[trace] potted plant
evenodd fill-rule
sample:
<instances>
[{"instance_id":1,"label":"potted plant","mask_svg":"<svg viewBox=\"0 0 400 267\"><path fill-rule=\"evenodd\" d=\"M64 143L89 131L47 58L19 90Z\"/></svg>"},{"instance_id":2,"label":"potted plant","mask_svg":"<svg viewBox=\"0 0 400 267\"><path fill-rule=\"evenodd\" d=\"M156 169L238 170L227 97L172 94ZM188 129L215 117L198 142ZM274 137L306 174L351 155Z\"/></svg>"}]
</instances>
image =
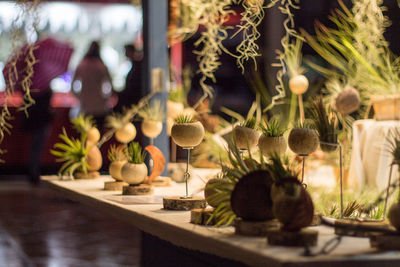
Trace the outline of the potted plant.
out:
<instances>
[{"instance_id":1,"label":"potted plant","mask_svg":"<svg viewBox=\"0 0 400 267\"><path fill-rule=\"evenodd\" d=\"M111 145L108 151L108 158L111 162L109 166L109 173L111 177L118 181L123 181L123 179L121 173L122 167L127 161L127 154L126 147L125 145L121 145L117 146L114 144L112 145Z\"/></svg>"},{"instance_id":2,"label":"potted plant","mask_svg":"<svg viewBox=\"0 0 400 267\"><path fill-rule=\"evenodd\" d=\"M260 134L256 129L257 125L257 121L255 117L251 117L243 121L238 125L234 128L232 133L235 145L241 150L245 150L249 148L250 148L251 151L257 144Z\"/></svg>"},{"instance_id":3,"label":"potted plant","mask_svg":"<svg viewBox=\"0 0 400 267\"><path fill-rule=\"evenodd\" d=\"M98 129L96 128L95 123L93 116L89 115L90 116L86 116L83 114L79 114L76 118L72 119L71 122L79 134L85 134L86 136L86 141L95 144L100 140L100 133Z\"/></svg>"},{"instance_id":4,"label":"potted plant","mask_svg":"<svg viewBox=\"0 0 400 267\"><path fill-rule=\"evenodd\" d=\"M81 178L93 178L99 175L95 175L94 176L94 172L98 174L96 171L100 169L102 165L101 155L99 150L93 149L93 147L96 147L95 144L86 145L87 143L86 138L86 134L82 134L81 139L76 139L72 137L69 137L67 133L64 128L62 132L59 136L63 142L59 142L54 145L54 149L51 149L51 153L58 158L57 161L63 163L58 173L61 176L68 174L70 177Z\"/></svg>"},{"instance_id":5,"label":"potted plant","mask_svg":"<svg viewBox=\"0 0 400 267\"><path fill-rule=\"evenodd\" d=\"M261 152L264 156L268 156L272 153L284 154L287 148L287 143L283 135L286 130L275 117L269 121L263 121L265 122L258 125L262 132L262 134L259 138L258 142L258 146Z\"/></svg>"},{"instance_id":6,"label":"potted plant","mask_svg":"<svg viewBox=\"0 0 400 267\"><path fill-rule=\"evenodd\" d=\"M292 129L289 134L288 141L289 148L295 153L299 155L308 155L312 153L317 149L319 142L318 136L317 132L313 129L307 124L299 124L299 126Z\"/></svg>"},{"instance_id":7,"label":"potted plant","mask_svg":"<svg viewBox=\"0 0 400 267\"><path fill-rule=\"evenodd\" d=\"M138 111L139 116L143 119L141 126L142 131L144 135L152 139L156 137L161 133L162 129L162 122L165 116L165 114L162 108L161 102L159 101L153 101L153 103L151 104L147 103L143 108Z\"/></svg>"},{"instance_id":8,"label":"potted plant","mask_svg":"<svg viewBox=\"0 0 400 267\"><path fill-rule=\"evenodd\" d=\"M147 167L144 162L146 155L146 151L142 149L138 142L131 142L128 146L126 151L127 153L127 161L122 167L121 172L121 176L124 181L130 185L138 185L142 183L147 177L148 171Z\"/></svg>"},{"instance_id":9,"label":"potted plant","mask_svg":"<svg viewBox=\"0 0 400 267\"><path fill-rule=\"evenodd\" d=\"M338 121L336 115L331 111L327 111L324 105L322 96L320 94L312 103L312 108L310 111L311 118L318 133L320 144L321 150L325 152L330 152L336 150L338 142L337 127L337 123Z\"/></svg>"},{"instance_id":10,"label":"potted plant","mask_svg":"<svg viewBox=\"0 0 400 267\"><path fill-rule=\"evenodd\" d=\"M131 117L130 117L128 112L124 113L126 114L118 113L114 113L106 117L106 126L110 128L115 130L114 134L115 138L118 142L126 144L133 140L136 136L137 131L135 127L131 121Z\"/></svg>"},{"instance_id":11,"label":"potted plant","mask_svg":"<svg viewBox=\"0 0 400 267\"><path fill-rule=\"evenodd\" d=\"M171 130L171 136L174 142L178 145L184 148L191 148L196 146L200 144L203 139L205 132L203 125L199 121L195 121L191 115L180 115L175 119L175 123Z\"/></svg>"}]
</instances>

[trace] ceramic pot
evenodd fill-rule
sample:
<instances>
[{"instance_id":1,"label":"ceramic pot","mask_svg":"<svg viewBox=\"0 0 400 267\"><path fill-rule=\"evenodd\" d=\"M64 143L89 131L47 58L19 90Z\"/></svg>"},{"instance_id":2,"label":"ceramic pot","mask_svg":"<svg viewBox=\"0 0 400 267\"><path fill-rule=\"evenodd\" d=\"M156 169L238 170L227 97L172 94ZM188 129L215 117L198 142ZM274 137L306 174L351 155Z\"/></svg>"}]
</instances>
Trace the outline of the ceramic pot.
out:
<instances>
[{"instance_id":1,"label":"ceramic pot","mask_svg":"<svg viewBox=\"0 0 400 267\"><path fill-rule=\"evenodd\" d=\"M141 128L143 133L146 137L153 138L157 137L161 132L162 130L162 122L160 121L144 120L141 125Z\"/></svg>"},{"instance_id":2,"label":"ceramic pot","mask_svg":"<svg viewBox=\"0 0 400 267\"><path fill-rule=\"evenodd\" d=\"M243 150L250 148L250 150L254 149L257 144L260 134L259 132L253 129L246 127L240 126L236 126L233 130L233 138L235 138L236 145L238 149Z\"/></svg>"},{"instance_id":3,"label":"ceramic pot","mask_svg":"<svg viewBox=\"0 0 400 267\"><path fill-rule=\"evenodd\" d=\"M125 182L131 185L135 185L140 184L147 178L148 169L144 163L139 164L135 164L127 162L122 167L121 172L121 176Z\"/></svg>"},{"instance_id":4,"label":"ceramic pot","mask_svg":"<svg viewBox=\"0 0 400 267\"><path fill-rule=\"evenodd\" d=\"M203 139L205 133L203 125L199 122L198 121L196 122L190 123L174 124L171 130L171 136L175 143L179 146L186 148L194 147L200 144Z\"/></svg>"},{"instance_id":5,"label":"ceramic pot","mask_svg":"<svg viewBox=\"0 0 400 267\"><path fill-rule=\"evenodd\" d=\"M319 140L317 132L315 130L306 128L293 128L290 133L288 139L289 148L295 153L301 155L308 155L314 152L317 148L319 144Z\"/></svg>"},{"instance_id":6,"label":"ceramic pot","mask_svg":"<svg viewBox=\"0 0 400 267\"><path fill-rule=\"evenodd\" d=\"M167 102L167 117L170 118L174 119L184 111L184 107L183 103L173 101L169 100Z\"/></svg>"},{"instance_id":7,"label":"ceramic pot","mask_svg":"<svg viewBox=\"0 0 400 267\"><path fill-rule=\"evenodd\" d=\"M136 136L137 132L135 127L132 123L128 123L123 127L115 131L115 139L121 143L128 143L133 140Z\"/></svg>"},{"instance_id":8,"label":"ceramic pot","mask_svg":"<svg viewBox=\"0 0 400 267\"><path fill-rule=\"evenodd\" d=\"M92 127L87 133L87 142L93 143L97 143L100 139L100 134L99 130L95 127Z\"/></svg>"},{"instance_id":9,"label":"ceramic pot","mask_svg":"<svg viewBox=\"0 0 400 267\"><path fill-rule=\"evenodd\" d=\"M268 157L269 155L273 153L278 153L276 154L281 155L285 153L287 149L287 143L284 137L284 136L275 137L267 136L263 134L259 138L258 142L258 146L263 155L264 156Z\"/></svg>"},{"instance_id":10,"label":"ceramic pot","mask_svg":"<svg viewBox=\"0 0 400 267\"><path fill-rule=\"evenodd\" d=\"M122 181L123 179L121 175L121 170L123 166L126 162L127 161L113 161L115 162L111 162L111 164L109 166L109 173L111 177L118 181Z\"/></svg>"}]
</instances>

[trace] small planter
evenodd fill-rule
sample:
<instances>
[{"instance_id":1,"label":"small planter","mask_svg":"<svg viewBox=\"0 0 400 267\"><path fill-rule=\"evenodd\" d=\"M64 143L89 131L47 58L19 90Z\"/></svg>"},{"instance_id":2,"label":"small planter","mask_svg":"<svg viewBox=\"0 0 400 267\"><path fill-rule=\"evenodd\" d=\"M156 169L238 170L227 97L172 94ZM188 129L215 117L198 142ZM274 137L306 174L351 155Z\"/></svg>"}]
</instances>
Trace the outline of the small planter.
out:
<instances>
[{"instance_id":1,"label":"small planter","mask_svg":"<svg viewBox=\"0 0 400 267\"><path fill-rule=\"evenodd\" d=\"M173 101L169 100L167 102L167 117L170 118L175 119L178 115L182 114L184 110L184 106L183 103Z\"/></svg>"},{"instance_id":2,"label":"small planter","mask_svg":"<svg viewBox=\"0 0 400 267\"><path fill-rule=\"evenodd\" d=\"M174 141L177 145L182 147L185 148L189 148L194 147L200 144L203 139L205 133L203 125L200 122L196 121L198 122L186 123L176 124L172 126L171 132L171 136Z\"/></svg>"},{"instance_id":3,"label":"small planter","mask_svg":"<svg viewBox=\"0 0 400 267\"><path fill-rule=\"evenodd\" d=\"M121 175L124 181L130 185L137 185L142 183L147 177L148 170L147 169L146 165L143 163L139 164L125 163L122 168L121 171Z\"/></svg>"},{"instance_id":4,"label":"small planter","mask_svg":"<svg viewBox=\"0 0 400 267\"><path fill-rule=\"evenodd\" d=\"M99 148L95 145L94 144L86 156L86 161L88 164L89 165L88 170L89 172L93 172L98 170L101 168L102 164L102 156Z\"/></svg>"},{"instance_id":5,"label":"small planter","mask_svg":"<svg viewBox=\"0 0 400 267\"><path fill-rule=\"evenodd\" d=\"M361 102L359 92L355 89L352 87L348 86L342 90L338 95L335 100L335 109L340 113L345 114L349 114L359 109Z\"/></svg>"},{"instance_id":6,"label":"small planter","mask_svg":"<svg viewBox=\"0 0 400 267\"><path fill-rule=\"evenodd\" d=\"M338 144L337 139L337 134L333 133L332 134L328 134L325 136L320 137L320 147L322 151L327 152L331 152L336 150L338 146L336 145ZM330 144L327 144L328 143ZM333 145L330 145L331 144Z\"/></svg>"},{"instance_id":7,"label":"small planter","mask_svg":"<svg viewBox=\"0 0 400 267\"><path fill-rule=\"evenodd\" d=\"M299 155L308 155L314 152L317 148L319 143L319 139L317 134L315 130L306 128L293 128L290 133L288 139L289 148L295 153Z\"/></svg>"},{"instance_id":8,"label":"small planter","mask_svg":"<svg viewBox=\"0 0 400 267\"><path fill-rule=\"evenodd\" d=\"M236 126L233 131L233 138L235 139L236 145L240 150L244 150L249 148L252 149L256 147L260 134L259 132L253 129L246 127L240 126Z\"/></svg>"},{"instance_id":9,"label":"small planter","mask_svg":"<svg viewBox=\"0 0 400 267\"><path fill-rule=\"evenodd\" d=\"M148 120L144 119L141 125L141 128L144 135L150 138L154 138L158 136L161 133L162 129L162 122L160 121L156 121Z\"/></svg>"},{"instance_id":10,"label":"small planter","mask_svg":"<svg viewBox=\"0 0 400 267\"><path fill-rule=\"evenodd\" d=\"M287 143L284 137L284 136L275 137L271 136L267 136L263 134L264 135L261 135L258 141L258 146L264 156L268 156L272 153L276 153L279 155L281 155L285 153L287 149Z\"/></svg>"},{"instance_id":11,"label":"small planter","mask_svg":"<svg viewBox=\"0 0 400 267\"><path fill-rule=\"evenodd\" d=\"M389 210L388 214L388 218L389 220L391 225L393 226L398 230L400 230L400 203L398 202L397 202L393 204L392 205Z\"/></svg>"},{"instance_id":12,"label":"small planter","mask_svg":"<svg viewBox=\"0 0 400 267\"><path fill-rule=\"evenodd\" d=\"M127 123L124 127L115 131L115 139L121 143L128 143L133 140L136 136L137 131L136 130L135 126L131 123Z\"/></svg>"},{"instance_id":13,"label":"small planter","mask_svg":"<svg viewBox=\"0 0 400 267\"><path fill-rule=\"evenodd\" d=\"M378 120L399 120L400 118L400 95L388 95L386 96L374 96L371 98L371 102L374 109L375 115L375 119Z\"/></svg>"},{"instance_id":14,"label":"small planter","mask_svg":"<svg viewBox=\"0 0 400 267\"><path fill-rule=\"evenodd\" d=\"M123 166L126 162L127 161L113 161L109 166L109 173L111 177L118 181L123 181L123 179L121 175L121 171Z\"/></svg>"}]
</instances>

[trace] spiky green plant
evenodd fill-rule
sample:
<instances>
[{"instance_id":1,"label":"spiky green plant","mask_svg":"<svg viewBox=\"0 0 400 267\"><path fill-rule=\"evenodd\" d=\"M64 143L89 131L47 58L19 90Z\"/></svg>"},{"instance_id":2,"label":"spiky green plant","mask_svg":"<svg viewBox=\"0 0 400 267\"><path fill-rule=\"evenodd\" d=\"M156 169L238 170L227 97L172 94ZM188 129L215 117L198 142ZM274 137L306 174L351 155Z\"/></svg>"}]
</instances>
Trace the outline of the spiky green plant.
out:
<instances>
[{"instance_id":1,"label":"spiky green plant","mask_svg":"<svg viewBox=\"0 0 400 267\"><path fill-rule=\"evenodd\" d=\"M395 164L400 164L400 128L396 128L396 129L390 131L390 132L387 139L388 141L389 147L389 151L393 159L392 163Z\"/></svg>"},{"instance_id":2,"label":"spiky green plant","mask_svg":"<svg viewBox=\"0 0 400 267\"><path fill-rule=\"evenodd\" d=\"M327 110L324 105L323 99L321 95L318 95L312 103L312 107L310 110L310 116L315 126L315 128L318 132L320 141L330 143L337 144L337 131L338 133L337 125L338 121L336 115L333 111Z\"/></svg>"},{"instance_id":3,"label":"spiky green plant","mask_svg":"<svg viewBox=\"0 0 400 267\"><path fill-rule=\"evenodd\" d=\"M69 137L64 127L62 132L59 136L63 142L59 142L54 145L54 149L50 150L51 154L57 157L56 162L64 162L57 173L61 176L67 174L72 177L73 173L78 169L82 171L86 174L89 166L86 161L86 157L91 148L90 146L85 146L86 138L86 134L82 134L80 139L76 139L72 137Z\"/></svg>"},{"instance_id":4,"label":"spiky green plant","mask_svg":"<svg viewBox=\"0 0 400 267\"><path fill-rule=\"evenodd\" d=\"M192 123L195 122L195 121L192 116L193 115L187 114L180 114L180 116L179 114L175 120L175 123L178 124Z\"/></svg>"},{"instance_id":5,"label":"spiky green plant","mask_svg":"<svg viewBox=\"0 0 400 267\"><path fill-rule=\"evenodd\" d=\"M264 135L271 137L277 137L284 136L282 135L286 132L287 128L283 126L277 118L273 118L268 121L269 120L265 120L264 123L261 123L260 122L259 127Z\"/></svg>"},{"instance_id":6,"label":"spiky green plant","mask_svg":"<svg viewBox=\"0 0 400 267\"><path fill-rule=\"evenodd\" d=\"M107 153L108 159L112 162L119 161L123 161L127 160L127 149L125 145L118 145L112 144L109 149Z\"/></svg>"},{"instance_id":7,"label":"spiky green plant","mask_svg":"<svg viewBox=\"0 0 400 267\"><path fill-rule=\"evenodd\" d=\"M73 124L74 129L76 129L78 133L88 133L92 128L96 126L95 123L93 116L89 115L87 115L87 116L81 113L75 118L71 120L72 126Z\"/></svg>"},{"instance_id":8,"label":"spiky green plant","mask_svg":"<svg viewBox=\"0 0 400 267\"><path fill-rule=\"evenodd\" d=\"M256 129L257 125L257 119L255 117L251 117L247 119L246 120L241 122L239 125L243 127L246 127L252 129Z\"/></svg>"},{"instance_id":9,"label":"spiky green plant","mask_svg":"<svg viewBox=\"0 0 400 267\"><path fill-rule=\"evenodd\" d=\"M164 109L161 103L161 101L157 100L155 100L150 103L148 102L138 111L138 115L143 119L154 121L161 121L165 118L165 114Z\"/></svg>"},{"instance_id":10,"label":"spiky green plant","mask_svg":"<svg viewBox=\"0 0 400 267\"><path fill-rule=\"evenodd\" d=\"M276 153L272 153L269 158L268 167L267 169L273 179L274 183L279 184L280 182L283 178L292 177L298 177L299 173L292 164L287 156L280 156L280 155Z\"/></svg>"},{"instance_id":11,"label":"spiky green plant","mask_svg":"<svg viewBox=\"0 0 400 267\"><path fill-rule=\"evenodd\" d=\"M143 163L145 159L147 154L146 150L142 150L142 148L138 142L131 142L128 146L126 151L127 155L128 162L134 164L139 164Z\"/></svg>"},{"instance_id":12,"label":"spiky green plant","mask_svg":"<svg viewBox=\"0 0 400 267\"><path fill-rule=\"evenodd\" d=\"M231 143L227 144L229 148L228 153L229 163L223 163L221 160L222 177L225 178L208 186L217 192L211 196L213 202L220 203L213 212L210 218L207 222L208 224L214 220L216 221L216 226L226 225L230 225L236 217L236 216L232 210L230 200L231 195L236 184L243 176L253 171L260 170L267 170L267 165L261 155L260 158L260 163L252 157L250 153L248 158L243 159L241 153L237 147Z\"/></svg>"},{"instance_id":13,"label":"spiky green plant","mask_svg":"<svg viewBox=\"0 0 400 267\"><path fill-rule=\"evenodd\" d=\"M118 112L114 112L106 117L105 121L106 123L106 127L116 130L122 129L128 123L132 120L132 116L130 112L129 111L131 110L124 109L123 112L119 113Z\"/></svg>"}]
</instances>

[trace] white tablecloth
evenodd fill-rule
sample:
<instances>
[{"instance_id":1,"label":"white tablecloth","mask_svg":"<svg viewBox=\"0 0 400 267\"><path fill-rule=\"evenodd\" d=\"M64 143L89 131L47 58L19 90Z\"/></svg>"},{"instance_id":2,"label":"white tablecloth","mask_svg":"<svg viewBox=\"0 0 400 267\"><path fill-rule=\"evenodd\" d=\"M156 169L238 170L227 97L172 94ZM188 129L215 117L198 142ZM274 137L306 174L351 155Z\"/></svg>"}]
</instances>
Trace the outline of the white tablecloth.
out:
<instances>
[{"instance_id":1,"label":"white tablecloth","mask_svg":"<svg viewBox=\"0 0 400 267\"><path fill-rule=\"evenodd\" d=\"M357 120L353 125L353 142L351 162L349 173L349 185L356 188L360 189L367 185L370 187L376 187L379 191L384 190L387 186L389 176L390 166L392 162L392 157L390 151L390 132L398 128L400 129L400 121L386 121L364 120ZM400 176L397 166L393 166L392 181Z\"/></svg>"}]
</instances>

